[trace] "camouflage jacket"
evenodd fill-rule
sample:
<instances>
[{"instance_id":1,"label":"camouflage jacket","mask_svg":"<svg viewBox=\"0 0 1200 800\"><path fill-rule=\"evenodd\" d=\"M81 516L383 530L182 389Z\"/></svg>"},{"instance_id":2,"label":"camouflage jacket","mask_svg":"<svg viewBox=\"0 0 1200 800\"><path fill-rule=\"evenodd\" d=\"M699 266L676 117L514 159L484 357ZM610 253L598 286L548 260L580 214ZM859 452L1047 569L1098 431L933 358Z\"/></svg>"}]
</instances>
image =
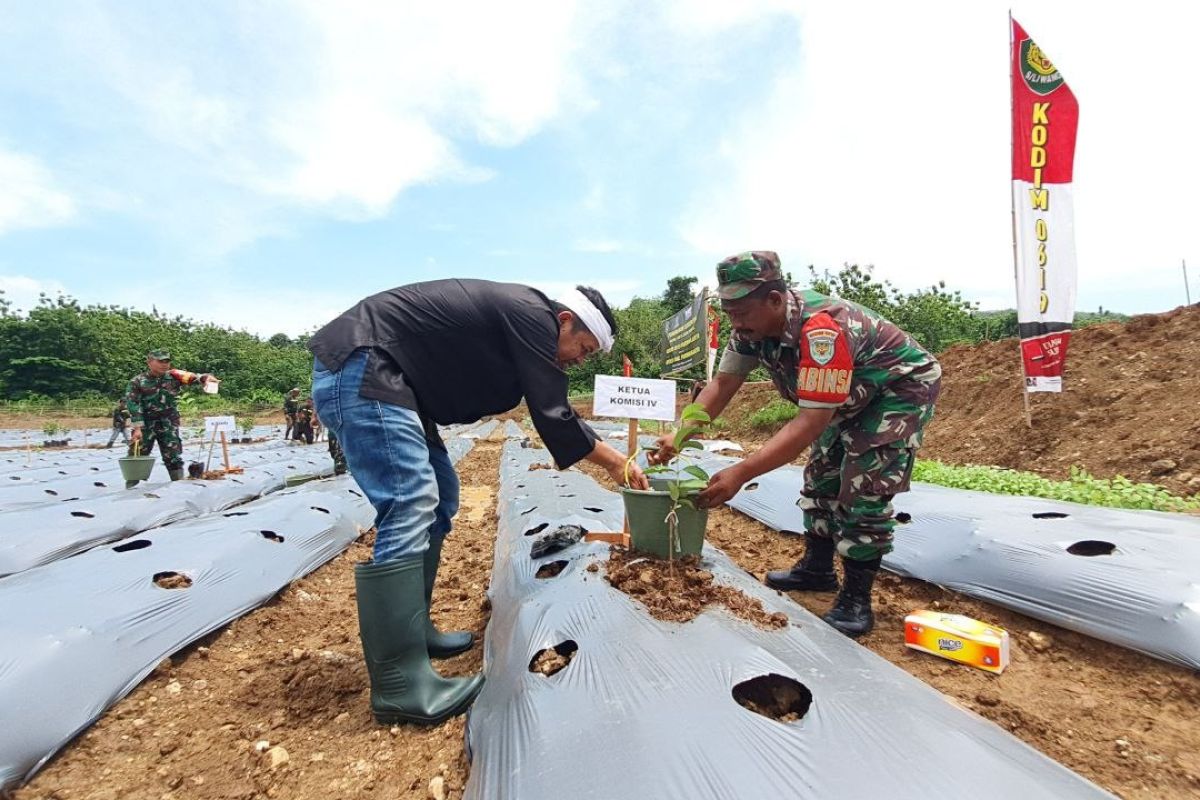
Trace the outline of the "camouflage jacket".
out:
<instances>
[{"instance_id":1,"label":"camouflage jacket","mask_svg":"<svg viewBox=\"0 0 1200 800\"><path fill-rule=\"evenodd\" d=\"M941 368L936 359L899 327L861 305L808 290L792 290L787 293L787 320L782 337L754 342L733 333L721 362L720 371L744 376L760 364L767 369L781 397L806 408L837 408L832 424L850 421L870 434L861 444L866 447L897 443L919 447L924 416L917 411L934 404L940 385ZM872 405L877 413L863 414Z\"/></svg>"},{"instance_id":2,"label":"camouflage jacket","mask_svg":"<svg viewBox=\"0 0 1200 800\"><path fill-rule=\"evenodd\" d=\"M289 397L285 397L283 407L284 415L293 416L297 413L300 405L300 401Z\"/></svg>"},{"instance_id":3,"label":"camouflage jacket","mask_svg":"<svg viewBox=\"0 0 1200 800\"><path fill-rule=\"evenodd\" d=\"M167 420L178 426L179 418L177 407L177 398L183 386L197 383L207 376L176 369L172 369L160 377L156 377L145 371L131 379L126 392L126 407L129 412L132 424L139 425L148 420Z\"/></svg>"},{"instance_id":4,"label":"camouflage jacket","mask_svg":"<svg viewBox=\"0 0 1200 800\"><path fill-rule=\"evenodd\" d=\"M112 416L112 427L120 429L124 429L126 426L130 416L128 411L123 407L118 406L114 410Z\"/></svg>"}]
</instances>

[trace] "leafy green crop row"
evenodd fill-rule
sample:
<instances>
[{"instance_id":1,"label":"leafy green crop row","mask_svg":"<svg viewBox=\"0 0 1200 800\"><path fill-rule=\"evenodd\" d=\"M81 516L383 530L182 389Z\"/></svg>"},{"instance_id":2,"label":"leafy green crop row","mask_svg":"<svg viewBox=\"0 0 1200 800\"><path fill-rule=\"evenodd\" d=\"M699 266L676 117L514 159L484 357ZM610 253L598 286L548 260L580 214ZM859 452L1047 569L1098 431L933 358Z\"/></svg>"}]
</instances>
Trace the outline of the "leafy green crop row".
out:
<instances>
[{"instance_id":1,"label":"leafy green crop row","mask_svg":"<svg viewBox=\"0 0 1200 800\"><path fill-rule=\"evenodd\" d=\"M1072 467L1070 479L1055 481L1032 473L990 466L954 466L931 460L918 460L913 473L914 480L950 487L1002 494L1030 496L1106 507L1168 511L1200 510L1200 496L1185 498L1174 495L1162 487L1145 483L1137 483L1120 476L1110 479L1097 478L1080 468Z\"/></svg>"}]
</instances>

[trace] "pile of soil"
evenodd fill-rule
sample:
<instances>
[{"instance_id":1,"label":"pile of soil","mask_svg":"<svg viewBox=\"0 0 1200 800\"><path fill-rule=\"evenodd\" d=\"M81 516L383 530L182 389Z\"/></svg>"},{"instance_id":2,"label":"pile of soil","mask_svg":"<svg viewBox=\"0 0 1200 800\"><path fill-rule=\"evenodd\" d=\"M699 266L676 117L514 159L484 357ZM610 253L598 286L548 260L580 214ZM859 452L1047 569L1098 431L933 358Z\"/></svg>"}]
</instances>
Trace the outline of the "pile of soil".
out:
<instances>
[{"instance_id":1,"label":"pile of soil","mask_svg":"<svg viewBox=\"0 0 1200 800\"><path fill-rule=\"evenodd\" d=\"M660 620L683 623L693 620L710 605L717 605L725 608L738 617L764 629L781 629L788 625L787 617L781 613L768 613L759 601L732 587L715 584L713 573L703 568L699 557L690 555L668 561L643 553L614 545L611 549L605 577L613 587L638 600L653 617Z\"/></svg>"},{"instance_id":2,"label":"pile of soil","mask_svg":"<svg viewBox=\"0 0 1200 800\"><path fill-rule=\"evenodd\" d=\"M1067 360L1063 394L1031 394L1034 428L1026 426L1023 408L1021 368L1015 339L951 349L941 356L944 372L942 397L921 454L953 463L980 463L1030 470L1054 477L1065 477L1075 464L1102 478L1122 475L1138 481L1156 483L1176 493L1190 495L1200 490L1200 304L1161 314L1137 316L1128 322L1089 326L1073 333Z\"/></svg>"},{"instance_id":3,"label":"pile of soil","mask_svg":"<svg viewBox=\"0 0 1200 800\"><path fill-rule=\"evenodd\" d=\"M173 656L75 741L25 787L12 793L14 800L127 800L292 798L296 800L359 797L426 799L435 790L449 800L460 797L469 770L463 753L464 717L459 717L437 727L377 726L370 713L368 683L357 630L353 566L371 557L372 539L368 534L334 560L281 592L272 602ZM472 630L480 640L489 615L485 594L492 562L500 445L482 440L460 463L461 509L445 546L433 603L434 619L443 630ZM479 643L464 655L434 664L443 675L466 675L481 670L482 648Z\"/></svg>"}]
</instances>

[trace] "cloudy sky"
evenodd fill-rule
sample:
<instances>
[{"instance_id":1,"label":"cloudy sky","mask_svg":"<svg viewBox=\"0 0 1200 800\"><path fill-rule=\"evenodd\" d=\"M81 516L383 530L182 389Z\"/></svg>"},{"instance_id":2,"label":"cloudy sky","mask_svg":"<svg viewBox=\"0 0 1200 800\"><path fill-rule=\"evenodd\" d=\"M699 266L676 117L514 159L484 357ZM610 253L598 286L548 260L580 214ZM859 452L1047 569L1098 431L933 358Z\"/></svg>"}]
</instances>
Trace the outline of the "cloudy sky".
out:
<instances>
[{"instance_id":1,"label":"cloudy sky","mask_svg":"<svg viewBox=\"0 0 1200 800\"><path fill-rule=\"evenodd\" d=\"M372 291L419 280L468 276L525 282L550 289L581 282L601 288L615 303L659 292L672 274L708 276L719 257L746 248L776 249L797 277L808 264L874 263L878 274L907 289L939 280L992 308L1013 305L1009 193L1008 2L751 2L337 2L315 0L179 3L6 0L0 19L0 289L24 308L42 291L177 313L267 334L309 331ZM1175 2L1108 3L1013 2L1012 11L1065 75L1082 105L1075 183L1080 308L1152 312L1183 303L1180 259L1192 258L1193 299L1200 299L1200 63L1194 53L1200 6Z\"/></svg>"}]
</instances>

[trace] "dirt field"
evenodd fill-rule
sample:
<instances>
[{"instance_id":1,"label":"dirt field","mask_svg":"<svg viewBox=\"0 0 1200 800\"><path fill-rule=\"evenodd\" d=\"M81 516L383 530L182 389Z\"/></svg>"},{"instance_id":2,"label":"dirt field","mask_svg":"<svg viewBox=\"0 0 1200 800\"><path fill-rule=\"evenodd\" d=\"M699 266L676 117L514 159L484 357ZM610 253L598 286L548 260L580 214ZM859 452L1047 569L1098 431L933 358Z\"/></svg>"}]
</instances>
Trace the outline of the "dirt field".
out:
<instances>
[{"instance_id":1,"label":"dirt field","mask_svg":"<svg viewBox=\"0 0 1200 800\"><path fill-rule=\"evenodd\" d=\"M353 565L370 557L371 542L363 539L328 564L283 591L275 601L171 658L23 788L13 793L15 800L133 800L286 798L300 800L358 797L427 798L431 781L440 777L447 800L459 797L466 778L463 717L434 728L377 726L370 715L366 674L359 643L354 595ZM482 441L459 464L463 502L453 535L447 541L434 600L435 620L445 629L472 629L480 637L488 618L485 593L492 563L500 443ZM438 665L444 675L468 674L481 668L481 646Z\"/></svg>"},{"instance_id":2,"label":"dirt field","mask_svg":"<svg viewBox=\"0 0 1200 800\"><path fill-rule=\"evenodd\" d=\"M18 800L96 798L394 798L459 797L466 779L461 718L435 729L376 727L369 715L353 600L353 564L367 557L371 546L365 541L286 590L277 599L168 661L12 797ZM1200 676L918 581L883 575L876 590L878 627L862 644L1108 790L1130 799L1200 797ZM1040 427L1025 437L1014 343L999 343L945 354L946 387L924 454L956 463L993 463L1063 476L1074 462L1102 476L1120 474L1188 492L1200 471L1200 430L1194 404L1200 385L1200 307L1080 332L1072 345L1067 395L1034 397ZM491 567L500 444L482 441L460 464L464 508L449 540L434 612L442 625L482 632L488 618L484 598ZM902 616L919 608L945 609L1000 624L1013 635L1013 664L999 677L905 649L902 644ZM734 511L713 512L708 537L757 577L800 556L801 539L780 535ZM750 387L729 414L733 437L752 444L770 433L745 428L744 417L771 399L770 387ZM442 665L449 675L478 670L482 651L478 648ZM832 593L792 597L819 615L830 606Z\"/></svg>"}]
</instances>

